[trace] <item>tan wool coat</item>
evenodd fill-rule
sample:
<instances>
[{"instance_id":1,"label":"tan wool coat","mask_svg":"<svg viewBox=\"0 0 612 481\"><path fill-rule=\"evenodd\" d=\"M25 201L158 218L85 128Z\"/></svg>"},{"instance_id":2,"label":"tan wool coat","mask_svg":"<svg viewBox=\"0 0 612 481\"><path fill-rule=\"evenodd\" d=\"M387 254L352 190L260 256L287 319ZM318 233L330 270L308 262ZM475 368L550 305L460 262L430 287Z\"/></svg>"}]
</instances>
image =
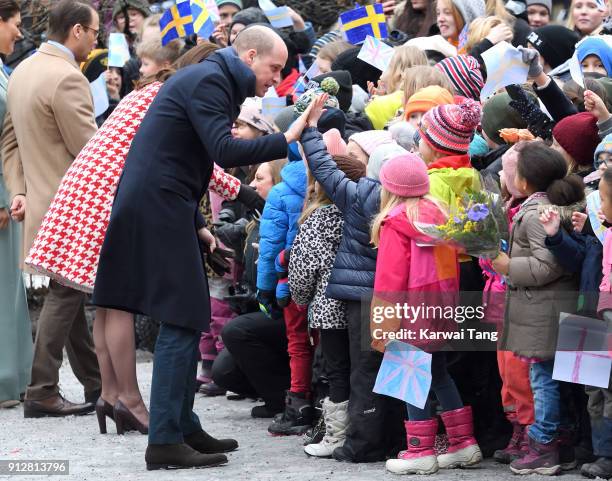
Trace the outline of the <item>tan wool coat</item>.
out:
<instances>
[{"instance_id":1,"label":"tan wool coat","mask_svg":"<svg viewBox=\"0 0 612 481\"><path fill-rule=\"evenodd\" d=\"M81 72L77 63L68 53L53 45L44 42L37 53L22 62L12 74L9 81L7 110L1 141L1 150L4 175L10 200L19 194L26 194L26 205L22 259L26 257L44 217L66 171L76 156L96 131L92 96L88 82Z\"/></svg>"}]
</instances>

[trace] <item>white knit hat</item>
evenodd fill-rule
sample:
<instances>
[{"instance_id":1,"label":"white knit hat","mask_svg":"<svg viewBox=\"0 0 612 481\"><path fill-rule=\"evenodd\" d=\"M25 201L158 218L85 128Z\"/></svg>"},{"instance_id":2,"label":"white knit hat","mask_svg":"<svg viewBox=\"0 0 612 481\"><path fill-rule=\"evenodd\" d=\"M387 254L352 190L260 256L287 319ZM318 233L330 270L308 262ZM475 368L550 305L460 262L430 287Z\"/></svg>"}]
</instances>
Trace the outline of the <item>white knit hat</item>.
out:
<instances>
[{"instance_id":1,"label":"white knit hat","mask_svg":"<svg viewBox=\"0 0 612 481\"><path fill-rule=\"evenodd\" d=\"M486 15L486 6L484 0L452 0L452 2L460 12L463 18L464 22L466 26L470 25L472 21L479 17L482 17Z\"/></svg>"}]
</instances>

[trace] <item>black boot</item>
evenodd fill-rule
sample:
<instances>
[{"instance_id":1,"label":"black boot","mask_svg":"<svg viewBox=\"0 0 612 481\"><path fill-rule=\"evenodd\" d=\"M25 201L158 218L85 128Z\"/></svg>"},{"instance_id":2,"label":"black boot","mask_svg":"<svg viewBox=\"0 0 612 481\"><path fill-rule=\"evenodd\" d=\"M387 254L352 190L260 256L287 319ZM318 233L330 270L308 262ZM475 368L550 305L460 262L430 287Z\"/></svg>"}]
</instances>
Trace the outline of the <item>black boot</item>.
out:
<instances>
[{"instance_id":1,"label":"black boot","mask_svg":"<svg viewBox=\"0 0 612 481\"><path fill-rule=\"evenodd\" d=\"M612 458L606 457L599 457L594 463L590 463L584 464L581 468L581 473L584 477L593 478L612 479Z\"/></svg>"},{"instance_id":2,"label":"black boot","mask_svg":"<svg viewBox=\"0 0 612 481\"><path fill-rule=\"evenodd\" d=\"M300 435L307 431L312 426L314 410L311 403L310 399L307 399L305 394L301 393L294 393L289 391L286 398L285 409L283 413L276 416L273 422L269 425L268 430L272 435Z\"/></svg>"},{"instance_id":3,"label":"black boot","mask_svg":"<svg viewBox=\"0 0 612 481\"><path fill-rule=\"evenodd\" d=\"M204 454L195 450L187 444L162 444L158 445L148 445L145 454L145 458L147 470L172 469L198 468L218 466L227 463L227 457L222 454Z\"/></svg>"},{"instance_id":4,"label":"black boot","mask_svg":"<svg viewBox=\"0 0 612 481\"><path fill-rule=\"evenodd\" d=\"M191 434L184 437L184 442L192 448L201 453L208 454L231 452L238 448L238 442L233 439L217 439L209 435L209 434L202 430Z\"/></svg>"},{"instance_id":5,"label":"black boot","mask_svg":"<svg viewBox=\"0 0 612 481\"><path fill-rule=\"evenodd\" d=\"M270 418L275 418L279 414L283 412L284 408L283 406L274 405L270 405L266 403L266 404L253 407L251 411L251 416L254 418L263 418L261 419Z\"/></svg>"}]
</instances>

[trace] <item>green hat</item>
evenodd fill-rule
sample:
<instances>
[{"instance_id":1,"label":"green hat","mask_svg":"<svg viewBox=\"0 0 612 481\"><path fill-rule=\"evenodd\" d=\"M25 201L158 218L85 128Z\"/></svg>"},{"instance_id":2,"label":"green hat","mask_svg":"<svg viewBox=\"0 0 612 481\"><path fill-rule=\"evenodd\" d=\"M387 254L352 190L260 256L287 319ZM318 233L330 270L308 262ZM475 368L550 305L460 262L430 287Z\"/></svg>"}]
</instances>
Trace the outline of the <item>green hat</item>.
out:
<instances>
[{"instance_id":1,"label":"green hat","mask_svg":"<svg viewBox=\"0 0 612 481\"><path fill-rule=\"evenodd\" d=\"M151 13L148 3L143 0L117 0L113 8L113 12L112 16L114 20L117 15L122 12L123 8L133 9L138 11L142 13L144 17L148 17Z\"/></svg>"},{"instance_id":2,"label":"green hat","mask_svg":"<svg viewBox=\"0 0 612 481\"><path fill-rule=\"evenodd\" d=\"M482 129L489 139L499 145L504 145L505 143L501 138L499 134L499 130L505 128L515 128L522 129L527 128L527 123L522 119L521 115L510 106L510 101L512 100L506 92L495 94L484 103L482 110L483 113L481 123Z\"/></svg>"},{"instance_id":3,"label":"green hat","mask_svg":"<svg viewBox=\"0 0 612 481\"><path fill-rule=\"evenodd\" d=\"M218 8L219 7L220 7L227 4L236 6L241 11L243 7L242 0L215 0Z\"/></svg>"}]
</instances>

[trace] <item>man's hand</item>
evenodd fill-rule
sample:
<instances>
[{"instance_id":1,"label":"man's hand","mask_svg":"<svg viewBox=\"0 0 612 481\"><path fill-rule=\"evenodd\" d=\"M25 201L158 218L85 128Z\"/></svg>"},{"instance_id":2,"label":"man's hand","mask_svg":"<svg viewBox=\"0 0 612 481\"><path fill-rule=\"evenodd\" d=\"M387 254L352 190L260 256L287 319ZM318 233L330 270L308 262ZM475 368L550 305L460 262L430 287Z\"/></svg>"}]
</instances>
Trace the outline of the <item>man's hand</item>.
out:
<instances>
[{"instance_id":1,"label":"man's hand","mask_svg":"<svg viewBox=\"0 0 612 481\"><path fill-rule=\"evenodd\" d=\"M9 224L10 220L10 216L8 210L5 208L1 208L0 211L0 230L5 229Z\"/></svg>"},{"instance_id":2,"label":"man's hand","mask_svg":"<svg viewBox=\"0 0 612 481\"><path fill-rule=\"evenodd\" d=\"M26 196L19 194L14 197L11 204L10 208L10 212L11 216L16 222L20 222L24 220L26 207Z\"/></svg>"},{"instance_id":3,"label":"man's hand","mask_svg":"<svg viewBox=\"0 0 612 481\"><path fill-rule=\"evenodd\" d=\"M199 239L205 244L211 254L216 248L216 241L213 235L206 227L199 229L198 233Z\"/></svg>"},{"instance_id":4,"label":"man's hand","mask_svg":"<svg viewBox=\"0 0 612 481\"><path fill-rule=\"evenodd\" d=\"M301 140L300 139L303 131L307 124L308 117L312 109L315 102L313 100L308 106L306 110L292 123L290 127L284 135L288 144Z\"/></svg>"}]
</instances>

